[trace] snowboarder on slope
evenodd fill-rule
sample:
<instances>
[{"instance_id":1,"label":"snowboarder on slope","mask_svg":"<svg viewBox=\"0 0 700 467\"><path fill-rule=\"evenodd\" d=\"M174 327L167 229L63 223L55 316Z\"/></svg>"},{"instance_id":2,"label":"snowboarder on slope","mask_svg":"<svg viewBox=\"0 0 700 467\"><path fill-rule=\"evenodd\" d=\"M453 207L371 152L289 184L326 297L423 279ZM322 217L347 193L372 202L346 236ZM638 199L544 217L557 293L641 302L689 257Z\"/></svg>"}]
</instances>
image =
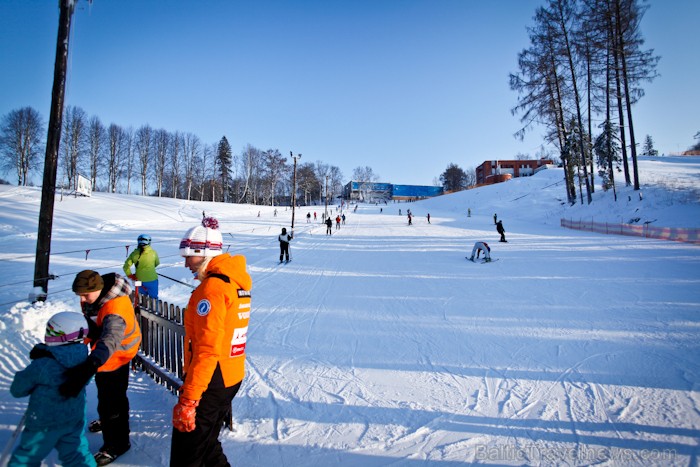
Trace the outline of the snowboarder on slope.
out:
<instances>
[{"instance_id":1,"label":"snowboarder on slope","mask_svg":"<svg viewBox=\"0 0 700 467\"><path fill-rule=\"evenodd\" d=\"M490 253L490 249L489 245L485 242L480 241L475 243L471 254L470 261L474 261L479 258L480 253L483 252L484 254L485 262L490 262L491 260Z\"/></svg>"},{"instance_id":2,"label":"snowboarder on slope","mask_svg":"<svg viewBox=\"0 0 700 467\"><path fill-rule=\"evenodd\" d=\"M496 224L496 228L501 237L499 241L502 242L507 242L506 238L505 237L505 230L502 224L502 221L498 221Z\"/></svg>"}]
</instances>

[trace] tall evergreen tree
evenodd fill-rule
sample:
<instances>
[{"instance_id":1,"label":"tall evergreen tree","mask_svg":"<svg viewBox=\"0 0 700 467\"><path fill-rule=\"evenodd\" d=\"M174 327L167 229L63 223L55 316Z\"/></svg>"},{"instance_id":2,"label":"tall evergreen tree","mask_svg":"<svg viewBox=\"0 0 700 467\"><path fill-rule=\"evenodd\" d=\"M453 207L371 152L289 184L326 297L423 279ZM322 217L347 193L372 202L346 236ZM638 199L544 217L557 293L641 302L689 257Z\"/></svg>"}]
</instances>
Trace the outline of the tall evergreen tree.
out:
<instances>
[{"instance_id":1,"label":"tall evergreen tree","mask_svg":"<svg viewBox=\"0 0 700 467\"><path fill-rule=\"evenodd\" d=\"M225 202L229 202L229 192L230 190L229 183L231 171L232 157L232 152L231 147L226 137L224 135L219 142L217 149L216 159L216 163L219 170L222 192L222 200Z\"/></svg>"},{"instance_id":2,"label":"tall evergreen tree","mask_svg":"<svg viewBox=\"0 0 700 467\"><path fill-rule=\"evenodd\" d=\"M447 168L440 176L440 181L445 192L459 191L464 190L467 186L467 175L464 170L454 163L450 163Z\"/></svg>"}]
</instances>

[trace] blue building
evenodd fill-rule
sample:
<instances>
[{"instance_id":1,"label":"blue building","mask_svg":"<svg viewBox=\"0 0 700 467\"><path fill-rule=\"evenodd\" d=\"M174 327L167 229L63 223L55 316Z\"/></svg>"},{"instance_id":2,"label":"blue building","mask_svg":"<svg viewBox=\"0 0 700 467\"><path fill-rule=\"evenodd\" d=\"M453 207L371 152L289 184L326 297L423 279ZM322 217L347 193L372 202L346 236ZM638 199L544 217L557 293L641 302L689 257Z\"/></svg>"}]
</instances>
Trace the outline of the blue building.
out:
<instances>
[{"instance_id":1,"label":"blue building","mask_svg":"<svg viewBox=\"0 0 700 467\"><path fill-rule=\"evenodd\" d=\"M442 195L443 193L443 187L439 186L401 185L396 185L388 183L351 181L343 187L343 198L347 200L369 202L400 201L410 201L429 198Z\"/></svg>"}]
</instances>

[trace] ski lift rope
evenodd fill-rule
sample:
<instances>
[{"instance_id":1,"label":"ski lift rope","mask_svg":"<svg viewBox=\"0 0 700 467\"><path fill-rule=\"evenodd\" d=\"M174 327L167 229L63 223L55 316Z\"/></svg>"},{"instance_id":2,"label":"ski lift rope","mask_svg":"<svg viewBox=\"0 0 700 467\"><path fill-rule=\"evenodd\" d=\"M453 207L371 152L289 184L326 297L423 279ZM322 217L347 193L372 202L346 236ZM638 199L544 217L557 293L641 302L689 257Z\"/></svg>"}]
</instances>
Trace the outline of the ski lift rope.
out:
<instances>
[{"instance_id":1,"label":"ski lift rope","mask_svg":"<svg viewBox=\"0 0 700 467\"><path fill-rule=\"evenodd\" d=\"M4 283L0 284L0 288L5 287L20 285L31 283L33 284L36 280L55 280L67 275L70 276L77 274L84 269L79 269L81 270L65 272L58 275L51 274L47 277L43 277L38 279L31 279L10 283ZM269 238L264 237L257 241L245 243L245 247L237 248L237 251L248 251L259 247L266 243L270 242ZM95 270L104 269L113 269L122 267L123 263L113 265L109 265L98 268ZM89 251L113 249L124 247L122 246L115 246L111 247L106 247L91 249L86 249ZM12 258L0 259L0 261L7 261L27 257L31 257L34 255L25 255L23 256L15 256ZM51 253L51 255L55 255L73 253L82 253L86 250L75 250L76 251ZM171 264L162 264L158 266L161 268L173 267L180 263L179 261ZM180 257L179 253L159 257L163 259L175 257ZM302 234L313 227L302 229ZM160 243L169 242L169 240L161 240ZM231 231L226 233L233 237ZM229 250L232 244L228 244ZM273 227L269 226L268 231ZM252 228L251 232L256 230Z\"/></svg>"}]
</instances>

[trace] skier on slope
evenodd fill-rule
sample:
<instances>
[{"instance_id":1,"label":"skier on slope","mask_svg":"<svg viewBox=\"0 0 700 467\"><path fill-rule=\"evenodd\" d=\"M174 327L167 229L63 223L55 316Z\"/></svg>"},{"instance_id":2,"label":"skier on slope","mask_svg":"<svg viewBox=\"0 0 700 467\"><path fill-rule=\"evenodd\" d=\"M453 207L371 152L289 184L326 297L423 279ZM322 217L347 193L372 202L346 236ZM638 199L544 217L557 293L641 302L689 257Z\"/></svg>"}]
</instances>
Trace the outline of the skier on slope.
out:
<instances>
[{"instance_id":1,"label":"skier on slope","mask_svg":"<svg viewBox=\"0 0 700 467\"><path fill-rule=\"evenodd\" d=\"M489 245L485 242L480 241L475 243L471 254L470 261L474 261L479 258L480 253L483 252L484 254L485 262L490 262L491 260L490 253L490 249Z\"/></svg>"},{"instance_id":2,"label":"skier on slope","mask_svg":"<svg viewBox=\"0 0 700 467\"><path fill-rule=\"evenodd\" d=\"M499 233L501 237L499 241L502 242L507 242L506 238L505 237L505 230L503 226L502 221L499 220L496 224L496 229L498 233Z\"/></svg>"},{"instance_id":3,"label":"skier on slope","mask_svg":"<svg viewBox=\"0 0 700 467\"><path fill-rule=\"evenodd\" d=\"M325 221L326 227L327 225L327 229L326 231L327 235L331 235L332 233L332 221L330 217L331 216L328 216Z\"/></svg>"},{"instance_id":4,"label":"skier on slope","mask_svg":"<svg viewBox=\"0 0 700 467\"><path fill-rule=\"evenodd\" d=\"M281 234L278 237L279 242L280 246L280 263L284 262L283 261L283 256L286 256L286 262L289 262L289 246L290 242L293 237L293 234L288 234L286 228L282 228Z\"/></svg>"}]
</instances>

